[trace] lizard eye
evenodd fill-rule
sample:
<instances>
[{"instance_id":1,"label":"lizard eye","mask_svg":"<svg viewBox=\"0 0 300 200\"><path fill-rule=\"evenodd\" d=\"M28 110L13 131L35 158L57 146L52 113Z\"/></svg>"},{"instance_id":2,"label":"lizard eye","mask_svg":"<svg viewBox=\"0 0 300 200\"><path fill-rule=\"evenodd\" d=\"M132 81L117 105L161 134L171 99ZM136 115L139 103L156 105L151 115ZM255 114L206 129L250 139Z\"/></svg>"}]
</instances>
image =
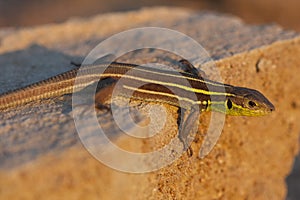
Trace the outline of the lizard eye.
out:
<instances>
[{"instance_id":1,"label":"lizard eye","mask_svg":"<svg viewBox=\"0 0 300 200\"><path fill-rule=\"evenodd\" d=\"M232 103L230 99L228 99L227 102L227 108L230 109L232 108Z\"/></svg>"},{"instance_id":2,"label":"lizard eye","mask_svg":"<svg viewBox=\"0 0 300 200\"><path fill-rule=\"evenodd\" d=\"M253 108L254 107L258 105L253 101L249 101L248 103L249 107Z\"/></svg>"}]
</instances>

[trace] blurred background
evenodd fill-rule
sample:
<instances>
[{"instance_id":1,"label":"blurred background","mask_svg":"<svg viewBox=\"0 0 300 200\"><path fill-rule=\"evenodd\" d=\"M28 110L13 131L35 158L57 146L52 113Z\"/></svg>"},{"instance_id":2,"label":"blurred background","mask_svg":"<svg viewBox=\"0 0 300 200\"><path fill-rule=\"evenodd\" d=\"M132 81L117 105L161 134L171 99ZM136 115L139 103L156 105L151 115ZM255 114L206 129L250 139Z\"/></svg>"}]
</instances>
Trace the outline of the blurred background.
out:
<instances>
[{"instance_id":1,"label":"blurred background","mask_svg":"<svg viewBox=\"0 0 300 200\"><path fill-rule=\"evenodd\" d=\"M238 0L175 0L171 1L163 0L129 0L131 1L111 0L107 1L101 0L72 0L25 0L21 1L17 0L0 0L0 30L6 27L16 27L33 26L51 23L60 23L72 17L87 17L99 14L114 12L134 10L142 7L159 6L174 6L183 7L195 10L210 10L224 13L228 13L241 17L246 23L253 24L257 24L276 23L285 28L291 30L300 31L300 11L299 13L300 4L300 0L250 0L246 1ZM294 169L290 176L286 178L288 185L288 199L300 199L300 156L294 164Z\"/></svg>"},{"instance_id":2,"label":"blurred background","mask_svg":"<svg viewBox=\"0 0 300 200\"><path fill-rule=\"evenodd\" d=\"M91 16L96 14L117 11L126 11L147 6L177 6L184 7L196 10L210 10L228 13L238 16L248 23L262 24L263 23L271 23L276 22L285 28L300 31L300 11L299 13L300 4L299 0L243 0L183 0L174 0L170 1L164 0L126 0L111 0L107 1L101 0L72 0L25 0L21 1L17 0L0 0L0 27L14 26L29 26L57 22L63 22L72 16L85 17Z\"/></svg>"}]
</instances>

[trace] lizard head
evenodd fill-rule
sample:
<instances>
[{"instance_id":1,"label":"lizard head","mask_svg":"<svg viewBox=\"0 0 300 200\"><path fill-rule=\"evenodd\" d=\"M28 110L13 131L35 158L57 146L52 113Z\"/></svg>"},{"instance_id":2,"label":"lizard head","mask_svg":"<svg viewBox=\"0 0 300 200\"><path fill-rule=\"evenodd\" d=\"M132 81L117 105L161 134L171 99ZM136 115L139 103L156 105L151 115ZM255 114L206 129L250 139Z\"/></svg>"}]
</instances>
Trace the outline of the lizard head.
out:
<instances>
[{"instance_id":1,"label":"lizard head","mask_svg":"<svg viewBox=\"0 0 300 200\"><path fill-rule=\"evenodd\" d=\"M251 89L240 87L233 87L231 92L230 93L234 95L232 96L227 96L225 102L226 114L230 115L251 116L262 116L270 113L275 110L275 108L273 104L262 94L259 91Z\"/></svg>"}]
</instances>

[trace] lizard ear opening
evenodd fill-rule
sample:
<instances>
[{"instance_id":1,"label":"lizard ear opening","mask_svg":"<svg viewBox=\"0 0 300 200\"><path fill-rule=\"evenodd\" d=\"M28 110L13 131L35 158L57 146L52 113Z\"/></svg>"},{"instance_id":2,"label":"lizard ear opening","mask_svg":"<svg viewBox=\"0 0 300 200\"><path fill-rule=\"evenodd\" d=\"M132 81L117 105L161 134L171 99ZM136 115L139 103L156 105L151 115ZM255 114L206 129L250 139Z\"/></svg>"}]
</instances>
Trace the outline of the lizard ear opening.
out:
<instances>
[{"instance_id":1,"label":"lizard ear opening","mask_svg":"<svg viewBox=\"0 0 300 200\"><path fill-rule=\"evenodd\" d=\"M230 109L231 109L233 105L232 106L232 102L229 98L227 101L227 108Z\"/></svg>"}]
</instances>

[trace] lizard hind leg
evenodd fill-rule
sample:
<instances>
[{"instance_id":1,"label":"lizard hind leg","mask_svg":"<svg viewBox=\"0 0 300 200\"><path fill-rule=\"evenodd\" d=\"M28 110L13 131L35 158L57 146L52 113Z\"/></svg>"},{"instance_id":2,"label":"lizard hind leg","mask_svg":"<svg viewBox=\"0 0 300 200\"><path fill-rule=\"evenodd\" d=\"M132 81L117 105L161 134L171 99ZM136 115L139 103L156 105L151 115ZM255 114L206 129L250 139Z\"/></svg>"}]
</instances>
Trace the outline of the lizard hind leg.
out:
<instances>
[{"instance_id":1,"label":"lizard hind leg","mask_svg":"<svg viewBox=\"0 0 300 200\"><path fill-rule=\"evenodd\" d=\"M101 85L99 86L98 84L97 90L95 95L95 99L94 104L95 102L95 107L100 110L104 110L103 109L108 111L110 110L110 106L112 103L112 95L114 88L116 84L116 81L112 82L111 81L108 85L106 84L105 86Z\"/></svg>"},{"instance_id":2,"label":"lizard hind leg","mask_svg":"<svg viewBox=\"0 0 300 200\"><path fill-rule=\"evenodd\" d=\"M116 87L118 80L112 78L108 78L99 82L97 88L94 101L95 105L96 108L100 110L104 110L110 111L113 105L116 109L122 107L129 107L131 106L127 103L130 103L130 98L128 102L125 97L125 99L119 96L119 92L116 92L114 95L113 93L115 89L121 89ZM116 97L120 97L121 98L116 98Z\"/></svg>"},{"instance_id":3,"label":"lizard hind leg","mask_svg":"<svg viewBox=\"0 0 300 200\"><path fill-rule=\"evenodd\" d=\"M100 82L95 82L75 93L73 93L73 96L76 95L76 104L74 105L92 105L96 107L97 109L102 110L109 110L110 104L110 97L111 99L113 89L116 82L116 80L111 78L107 78L105 79L98 81Z\"/></svg>"}]
</instances>

